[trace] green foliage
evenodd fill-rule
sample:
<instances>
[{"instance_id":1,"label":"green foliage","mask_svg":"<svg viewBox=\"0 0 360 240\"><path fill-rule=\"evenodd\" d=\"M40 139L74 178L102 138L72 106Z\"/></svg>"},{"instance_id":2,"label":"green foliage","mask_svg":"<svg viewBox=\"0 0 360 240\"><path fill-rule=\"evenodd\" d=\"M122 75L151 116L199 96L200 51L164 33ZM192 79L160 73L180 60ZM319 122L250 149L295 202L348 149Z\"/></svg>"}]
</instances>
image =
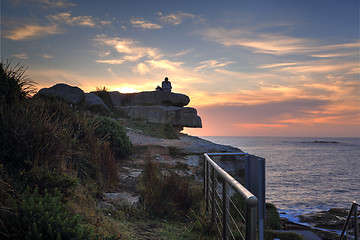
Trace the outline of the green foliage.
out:
<instances>
[{"instance_id":1,"label":"green foliage","mask_svg":"<svg viewBox=\"0 0 360 240\"><path fill-rule=\"evenodd\" d=\"M27 189L21 196L20 201L18 204L16 218L8 221L9 228L13 234L13 239L92 239L93 237L92 229L86 226L82 222L82 218L78 215L71 215L68 211L66 207L61 201L61 193L55 192L53 196L45 190L44 195L39 194L37 188L33 193Z\"/></svg>"},{"instance_id":2,"label":"green foliage","mask_svg":"<svg viewBox=\"0 0 360 240\"><path fill-rule=\"evenodd\" d=\"M266 203L266 216L265 225L266 229L277 230L281 230L282 228L281 219L276 207L272 204L270 203Z\"/></svg>"},{"instance_id":3,"label":"green foliage","mask_svg":"<svg viewBox=\"0 0 360 240\"><path fill-rule=\"evenodd\" d=\"M124 126L119 122L108 117L99 116L95 119L97 126L95 132L97 136L101 138L105 138L110 143L110 147L117 157L122 158L129 156L132 152L132 146L131 142L126 134Z\"/></svg>"},{"instance_id":4,"label":"green foliage","mask_svg":"<svg viewBox=\"0 0 360 240\"><path fill-rule=\"evenodd\" d=\"M95 180L101 185L108 185L117 181L117 170L114 156L106 139L100 138L95 134L96 122L87 115L77 111L62 99L37 95L30 99L25 97L30 93L27 83L23 78L24 72L22 68L15 70L1 63L1 84L5 86L6 81L13 83L0 89L0 164L7 175L15 179L32 176L27 173L33 169L37 169L52 172L65 172L69 175L82 179L91 178ZM37 178L31 177L29 184L37 184L42 181L41 178L46 176L40 174ZM11 100L11 97L23 100ZM119 139L113 136L114 141Z\"/></svg>"},{"instance_id":5,"label":"green foliage","mask_svg":"<svg viewBox=\"0 0 360 240\"><path fill-rule=\"evenodd\" d=\"M104 180L102 184L107 184L110 182L116 182L117 177L115 159L111 151L108 146L110 144L104 139L100 139L95 133L96 123L84 114L77 112L73 109L65 102L59 99L36 97L24 103L17 107L6 107L0 108L0 130L2 133L0 137L0 162L11 176L15 176L25 172L29 171L35 167L45 169L52 171L70 171L72 175L78 176L82 179L87 178L92 178L99 181Z\"/></svg>"},{"instance_id":6,"label":"green foliage","mask_svg":"<svg viewBox=\"0 0 360 240\"><path fill-rule=\"evenodd\" d=\"M26 188L26 186L36 186L40 194L44 194L46 191L52 194L57 191L64 195L69 195L71 190L75 187L77 183L76 179L75 179L57 171L50 171L42 169L32 169L31 171L23 173L20 177L19 182L22 185L18 187L21 190Z\"/></svg>"},{"instance_id":7,"label":"green foliage","mask_svg":"<svg viewBox=\"0 0 360 240\"><path fill-rule=\"evenodd\" d=\"M164 217L166 216L172 218L182 217L188 214L191 207L198 207L199 201L201 198L201 192L190 188L190 185L186 178L180 176L174 172L167 170L166 174L162 174L158 165L147 158L145 168L141 180L141 185L140 189L141 193L141 198L146 208L150 210L154 215Z\"/></svg>"},{"instance_id":8,"label":"green foliage","mask_svg":"<svg viewBox=\"0 0 360 240\"><path fill-rule=\"evenodd\" d=\"M202 236L216 236L217 234L216 226L215 226L214 222L210 219L210 215L206 214L205 210L199 211L200 213L197 214L192 208L191 211L193 214L196 220L192 223L193 229L191 230L195 231L200 232ZM205 204L206 203L201 204L204 206Z\"/></svg>"}]
</instances>

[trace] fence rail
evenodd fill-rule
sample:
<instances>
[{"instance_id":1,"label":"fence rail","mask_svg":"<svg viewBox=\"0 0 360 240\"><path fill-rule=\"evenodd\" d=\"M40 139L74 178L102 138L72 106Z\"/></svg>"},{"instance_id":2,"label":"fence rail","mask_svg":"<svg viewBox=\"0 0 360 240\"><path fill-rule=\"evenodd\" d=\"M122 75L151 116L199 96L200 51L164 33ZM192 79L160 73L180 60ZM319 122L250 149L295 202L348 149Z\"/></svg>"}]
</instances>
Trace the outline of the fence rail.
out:
<instances>
[{"instance_id":1,"label":"fence rail","mask_svg":"<svg viewBox=\"0 0 360 240\"><path fill-rule=\"evenodd\" d=\"M216 225L222 239L239 239L253 240L257 239L257 216L258 200L255 195L254 195L229 174L213 161L210 156L237 155L247 155L247 153L216 153L208 154L204 153L204 190L206 202L206 209L207 213L211 214L211 219ZM244 215L229 196L229 187L230 187L245 200L246 207L245 216ZM237 217L232 215L237 215Z\"/></svg>"},{"instance_id":2,"label":"fence rail","mask_svg":"<svg viewBox=\"0 0 360 240\"><path fill-rule=\"evenodd\" d=\"M358 207L360 207L360 204L355 202L354 201L350 210L349 214L345 223L340 237L339 240L348 239L352 239L359 240L359 226L358 211ZM354 238L352 238L349 230L349 226L350 228L352 223L353 225L352 230L353 228L353 234ZM353 219L353 221L350 220Z\"/></svg>"}]
</instances>

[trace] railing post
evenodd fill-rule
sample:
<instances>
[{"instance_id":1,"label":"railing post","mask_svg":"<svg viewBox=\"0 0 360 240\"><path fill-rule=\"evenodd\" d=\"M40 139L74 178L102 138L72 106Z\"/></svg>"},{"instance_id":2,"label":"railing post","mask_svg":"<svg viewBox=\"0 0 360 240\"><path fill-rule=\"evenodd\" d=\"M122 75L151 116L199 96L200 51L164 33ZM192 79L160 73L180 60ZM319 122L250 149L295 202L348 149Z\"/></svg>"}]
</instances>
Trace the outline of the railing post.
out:
<instances>
[{"instance_id":1,"label":"railing post","mask_svg":"<svg viewBox=\"0 0 360 240\"><path fill-rule=\"evenodd\" d=\"M206 213L208 213L209 207L209 198L208 200L209 192L209 164L207 160L206 159L205 157L205 182L204 180L205 184L205 193L206 209Z\"/></svg>"},{"instance_id":2,"label":"railing post","mask_svg":"<svg viewBox=\"0 0 360 240\"><path fill-rule=\"evenodd\" d=\"M211 205L212 209L211 220L214 221L215 217L215 170L212 166L212 178L211 176L212 182L212 200Z\"/></svg>"},{"instance_id":3,"label":"railing post","mask_svg":"<svg viewBox=\"0 0 360 240\"><path fill-rule=\"evenodd\" d=\"M204 197L206 197L206 164L207 160L205 154L204 155L203 170L204 171L203 174L204 178L203 176L204 187L203 190Z\"/></svg>"},{"instance_id":4,"label":"railing post","mask_svg":"<svg viewBox=\"0 0 360 240\"><path fill-rule=\"evenodd\" d=\"M226 240L228 239L229 230L228 227L229 213L228 215L229 207L228 190L228 188L226 180L223 177L222 179L223 187L222 196L223 204L222 208L223 206L222 212L223 210L223 239Z\"/></svg>"},{"instance_id":5,"label":"railing post","mask_svg":"<svg viewBox=\"0 0 360 240\"><path fill-rule=\"evenodd\" d=\"M256 207L246 204L246 239L249 240L255 240L256 238L256 220L257 222L256 213Z\"/></svg>"},{"instance_id":6,"label":"railing post","mask_svg":"<svg viewBox=\"0 0 360 240\"><path fill-rule=\"evenodd\" d=\"M355 227L354 225L355 229L354 227L355 235L355 240L359 240L359 231L358 220L357 205L354 201L354 221Z\"/></svg>"}]
</instances>

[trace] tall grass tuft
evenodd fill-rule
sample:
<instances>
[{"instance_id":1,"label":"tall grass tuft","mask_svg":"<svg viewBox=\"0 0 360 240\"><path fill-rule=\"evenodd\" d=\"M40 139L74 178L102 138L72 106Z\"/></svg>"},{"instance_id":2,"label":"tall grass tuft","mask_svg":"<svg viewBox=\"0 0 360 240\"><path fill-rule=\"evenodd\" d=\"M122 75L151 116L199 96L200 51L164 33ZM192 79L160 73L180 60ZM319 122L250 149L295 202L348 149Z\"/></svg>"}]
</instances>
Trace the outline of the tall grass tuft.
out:
<instances>
[{"instance_id":1,"label":"tall grass tuft","mask_svg":"<svg viewBox=\"0 0 360 240\"><path fill-rule=\"evenodd\" d=\"M98 181L99 185L109 185L109 182L116 182L117 174L116 157L125 157L131 154L131 144L123 127L109 119L96 118L77 111L61 99L49 97L35 96L28 100L28 86L23 78L24 74L23 68L17 68L18 73L7 65L1 63L1 84L8 87L6 91L1 87L0 96L1 101L0 110L0 164L7 175L15 177L36 168L56 172L61 172L80 179L91 178ZM11 81L11 86L6 84Z\"/></svg>"},{"instance_id":2,"label":"tall grass tuft","mask_svg":"<svg viewBox=\"0 0 360 240\"><path fill-rule=\"evenodd\" d=\"M8 105L16 103L19 101L21 101L35 93L36 89L34 86L35 82L31 81L25 74L26 68L19 63L14 66L11 66L11 63L8 61L5 63L0 62L0 104L8 104Z\"/></svg>"},{"instance_id":3,"label":"tall grass tuft","mask_svg":"<svg viewBox=\"0 0 360 240\"><path fill-rule=\"evenodd\" d=\"M188 213L191 207L197 207L200 197L198 193L191 188L187 179L178 175L177 173L173 172L168 169L165 174L161 172L159 166L148 157L146 160L146 165L141 180L141 186L140 190L141 194L141 198L146 208L150 210L155 216L174 218L181 218L188 215Z\"/></svg>"}]
</instances>

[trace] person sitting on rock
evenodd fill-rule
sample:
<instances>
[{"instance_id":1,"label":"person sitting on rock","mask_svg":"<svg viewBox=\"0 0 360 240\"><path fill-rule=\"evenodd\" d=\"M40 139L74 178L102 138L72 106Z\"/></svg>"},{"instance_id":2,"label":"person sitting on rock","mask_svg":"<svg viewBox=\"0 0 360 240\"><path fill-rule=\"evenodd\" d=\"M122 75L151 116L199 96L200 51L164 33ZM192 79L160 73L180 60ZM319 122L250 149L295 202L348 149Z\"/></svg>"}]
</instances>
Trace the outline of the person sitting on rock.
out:
<instances>
[{"instance_id":1,"label":"person sitting on rock","mask_svg":"<svg viewBox=\"0 0 360 240\"><path fill-rule=\"evenodd\" d=\"M169 81L167 77L165 77L164 81L162 83L162 90L165 92L171 92L172 86L171 87L171 82Z\"/></svg>"}]
</instances>

